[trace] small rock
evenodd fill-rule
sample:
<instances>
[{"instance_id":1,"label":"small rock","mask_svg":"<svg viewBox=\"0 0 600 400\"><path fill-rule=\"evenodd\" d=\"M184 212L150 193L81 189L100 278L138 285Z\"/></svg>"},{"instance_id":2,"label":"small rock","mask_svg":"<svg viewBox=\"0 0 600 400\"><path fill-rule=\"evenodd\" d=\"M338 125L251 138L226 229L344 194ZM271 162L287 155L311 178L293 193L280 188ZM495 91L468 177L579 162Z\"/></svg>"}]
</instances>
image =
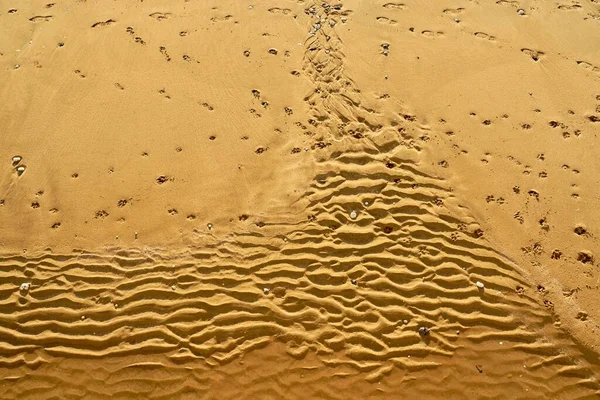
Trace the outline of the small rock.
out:
<instances>
[{"instance_id":1,"label":"small rock","mask_svg":"<svg viewBox=\"0 0 600 400\"><path fill-rule=\"evenodd\" d=\"M351 210L350 217L352 219L356 219L358 214L357 212L353 210L352 212Z\"/></svg>"},{"instance_id":2,"label":"small rock","mask_svg":"<svg viewBox=\"0 0 600 400\"><path fill-rule=\"evenodd\" d=\"M459 24L460 20L459 18L455 18L454 20L457 24L458 22Z\"/></svg>"},{"instance_id":3,"label":"small rock","mask_svg":"<svg viewBox=\"0 0 600 400\"><path fill-rule=\"evenodd\" d=\"M27 283L22 283L20 286L20 291L24 292L28 292L30 290L31 284L32 283L25 282Z\"/></svg>"},{"instance_id":4,"label":"small rock","mask_svg":"<svg viewBox=\"0 0 600 400\"><path fill-rule=\"evenodd\" d=\"M207 227L210 231L211 230L213 226L210 222L209 224L208 222Z\"/></svg>"},{"instance_id":5,"label":"small rock","mask_svg":"<svg viewBox=\"0 0 600 400\"><path fill-rule=\"evenodd\" d=\"M351 283L354 285L357 285L357 280L353 279L351 279Z\"/></svg>"},{"instance_id":6,"label":"small rock","mask_svg":"<svg viewBox=\"0 0 600 400\"><path fill-rule=\"evenodd\" d=\"M24 172L26 168L25 166L18 166L16 169L16 170L18 174L18 175L22 175Z\"/></svg>"},{"instance_id":7,"label":"small rock","mask_svg":"<svg viewBox=\"0 0 600 400\"><path fill-rule=\"evenodd\" d=\"M484 283L483 283L479 281L477 281L476 284L477 288L482 289L484 289L485 286Z\"/></svg>"},{"instance_id":8,"label":"small rock","mask_svg":"<svg viewBox=\"0 0 600 400\"><path fill-rule=\"evenodd\" d=\"M265 295L268 295L270 293L270 289L268 288L264 288L263 291Z\"/></svg>"},{"instance_id":9,"label":"small rock","mask_svg":"<svg viewBox=\"0 0 600 400\"><path fill-rule=\"evenodd\" d=\"M420 327L418 331L421 336L425 336L429 335L430 331L428 328L424 327Z\"/></svg>"},{"instance_id":10,"label":"small rock","mask_svg":"<svg viewBox=\"0 0 600 400\"><path fill-rule=\"evenodd\" d=\"M408 324L408 320L404 319L403 322L406 326Z\"/></svg>"},{"instance_id":11,"label":"small rock","mask_svg":"<svg viewBox=\"0 0 600 400\"><path fill-rule=\"evenodd\" d=\"M523 16L521 15L525 15L525 11L522 9L518 9L517 12L517 14Z\"/></svg>"},{"instance_id":12,"label":"small rock","mask_svg":"<svg viewBox=\"0 0 600 400\"><path fill-rule=\"evenodd\" d=\"M14 156L12 159L13 165L16 165L22 161L22 157L20 156Z\"/></svg>"}]
</instances>

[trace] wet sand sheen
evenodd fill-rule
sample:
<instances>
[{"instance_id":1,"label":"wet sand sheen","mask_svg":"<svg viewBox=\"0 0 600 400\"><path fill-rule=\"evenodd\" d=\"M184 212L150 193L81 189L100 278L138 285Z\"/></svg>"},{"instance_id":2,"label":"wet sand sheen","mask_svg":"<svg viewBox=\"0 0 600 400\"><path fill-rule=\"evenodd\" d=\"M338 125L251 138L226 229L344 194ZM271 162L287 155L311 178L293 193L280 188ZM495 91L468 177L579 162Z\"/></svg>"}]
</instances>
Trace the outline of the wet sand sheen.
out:
<instances>
[{"instance_id":1,"label":"wet sand sheen","mask_svg":"<svg viewBox=\"0 0 600 400\"><path fill-rule=\"evenodd\" d=\"M491 177L462 159L454 159L454 132L470 126L455 110L439 120L441 101L434 99L428 109L422 97L404 91L427 74L406 61L437 49L440 40L455 40L445 47L459 49L470 30L469 40L494 42L507 40L502 29L487 34L470 25L469 16L484 22L486 13L508 21L536 16L518 13L516 4L422 6L394 2L270 2L250 6L234 2L120 5L111 10L79 2L17 7L1 17L10 33L0 43L6 78L2 92L7 105L0 124L14 135L3 137L0 155L10 163L14 155L22 156L1 175L0 216L2 314L0 331L2 398L256 398L384 398L417 395L433 398L589 398L600 393L593 310L582 327L570 321L572 308L558 295L560 284L585 284L588 274L566 278L525 257L542 254L533 244L524 256L512 248L526 233L507 234L493 228L504 221L477 202ZM499 146L499 139L473 136L458 142L475 153ZM517 39L507 50L543 63L555 53L518 47ZM598 81L591 56L585 65L575 85ZM598 131L592 116L568 122L588 132ZM398 53L400 29L420 44ZM387 59L402 63L411 78L404 83ZM584 252L591 258L578 261L592 266L596 240L592 238ZM484 117L478 129L496 129L496 119ZM562 210L563 204L552 199L545 203L549 213ZM581 295L577 306L597 297L597 289ZM540 13L584 12L563 6ZM538 282L552 274L551 291ZM582 108L588 103L572 94L573 103ZM447 31L461 23L459 37ZM593 220L592 206L581 213ZM25 46L18 54L4 49ZM541 139L530 144L534 153ZM578 243L562 242L574 250ZM572 51L585 52L580 43Z\"/></svg>"}]
</instances>

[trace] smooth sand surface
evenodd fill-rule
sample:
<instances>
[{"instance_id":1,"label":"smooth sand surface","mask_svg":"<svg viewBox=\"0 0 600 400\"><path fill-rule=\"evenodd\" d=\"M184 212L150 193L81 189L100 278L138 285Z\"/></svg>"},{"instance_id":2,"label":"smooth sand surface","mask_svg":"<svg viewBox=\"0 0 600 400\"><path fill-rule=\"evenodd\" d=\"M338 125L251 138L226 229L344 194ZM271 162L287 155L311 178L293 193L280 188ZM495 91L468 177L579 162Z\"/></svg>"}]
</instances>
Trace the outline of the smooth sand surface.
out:
<instances>
[{"instance_id":1,"label":"smooth sand surface","mask_svg":"<svg viewBox=\"0 0 600 400\"><path fill-rule=\"evenodd\" d=\"M600 196L600 3L596 0L564 1L268 1L257 2L184 0L25 2L2 0L0 20L0 397L26 399L366 398L525 399L585 399L600 396L598 231Z\"/></svg>"}]
</instances>

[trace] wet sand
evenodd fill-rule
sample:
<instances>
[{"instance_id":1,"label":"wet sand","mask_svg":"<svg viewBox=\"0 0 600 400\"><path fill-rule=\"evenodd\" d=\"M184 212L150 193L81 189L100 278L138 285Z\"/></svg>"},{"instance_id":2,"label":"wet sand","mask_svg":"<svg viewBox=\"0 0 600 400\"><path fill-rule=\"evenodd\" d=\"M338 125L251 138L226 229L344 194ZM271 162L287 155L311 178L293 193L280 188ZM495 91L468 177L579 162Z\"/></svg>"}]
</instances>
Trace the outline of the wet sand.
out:
<instances>
[{"instance_id":1,"label":"wet sand","mask_svg":"<svg viewBox=\"0 0 600 400\"><path fill-rule=\"evenodd\" d=\"M226 1L99 3L84 1L18 3L6 0L0 12L1 113L0 176L1 398L201 398L452 398L594 398L600 394L598 279L598 159L595 153L600 131L600 5L593 1L550 3L536 1L458 2L265 1L255 4Z\"/></svg>"}]
</instances>

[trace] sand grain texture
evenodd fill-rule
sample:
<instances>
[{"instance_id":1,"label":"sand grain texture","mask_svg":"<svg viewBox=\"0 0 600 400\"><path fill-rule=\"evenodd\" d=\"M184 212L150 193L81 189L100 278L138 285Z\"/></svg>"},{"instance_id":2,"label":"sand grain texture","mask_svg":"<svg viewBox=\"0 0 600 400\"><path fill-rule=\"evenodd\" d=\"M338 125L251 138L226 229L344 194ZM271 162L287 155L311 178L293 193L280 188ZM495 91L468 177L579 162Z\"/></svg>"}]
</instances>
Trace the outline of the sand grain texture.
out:
<instances>
[{"instance_id":1,"label":"sand grain texture","mask_svg":"<svg viewBox=\"0 0 600 400\"><path fill-rule=\"evenodd\" d=\"M84 1L18 3L4 0L0 16L0 160L6 160L0 176L0 398L154 398L436 398L587 399L599 396L597 236L598 160L595 154L600 128L600 5L596 2L511 2L263 1L254 4L226 1L99 3Z\"/></svg>"}]
</instances>

